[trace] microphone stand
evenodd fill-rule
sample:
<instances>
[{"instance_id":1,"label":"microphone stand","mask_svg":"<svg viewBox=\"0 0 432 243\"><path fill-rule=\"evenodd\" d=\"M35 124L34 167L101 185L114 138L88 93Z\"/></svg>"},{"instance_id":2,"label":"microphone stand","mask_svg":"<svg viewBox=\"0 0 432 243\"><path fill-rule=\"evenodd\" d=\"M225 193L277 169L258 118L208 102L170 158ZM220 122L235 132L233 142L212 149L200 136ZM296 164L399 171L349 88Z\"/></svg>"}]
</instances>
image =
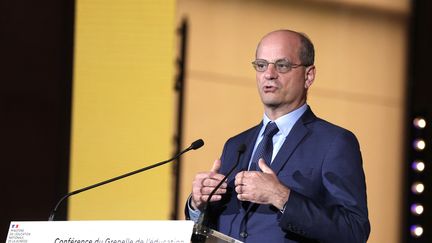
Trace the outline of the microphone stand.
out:
<instances>
[{"instance_id":1,"label":"microphone stand","mask_svg":"<svg viewBox=\"0 0 432 243\"><path fill-rule=\"evenodd\" d=\"M196 243L205 242L205 238L206 239L209 232L209 220L207 216L209 209L209 204L210 200L215 193L225 181L238 165L240 161L240 156L245 152L246 148L245 144L242 144L238 147L237 152L237 159L235 164L234 165L219 183L212 191L209 195L209 196L205 205L204 206L203 210L200 215L196 224L194 225L192 238L192 242Z\"/></svg>"},{"instance_id":2,"label":"microphone stand","mask_svg":"<svg viewBox=\"0 0 432 243\"><path fill-rule=\"evenodd\" d=\"M85 187L68 193L65 195L59 200L50 214L48 221L54 221L54 218L60 204L67 198L71 196L103 185L122 179L153 168L160 166L178 158L179 157L183 154L191 150L195 150L198 149L204 145L204 141L202 139L198 139L190 145L190 146L173 157L169 159L149 166L130 172L124 174L104 181Z\"/></svg>"}]
</instances>

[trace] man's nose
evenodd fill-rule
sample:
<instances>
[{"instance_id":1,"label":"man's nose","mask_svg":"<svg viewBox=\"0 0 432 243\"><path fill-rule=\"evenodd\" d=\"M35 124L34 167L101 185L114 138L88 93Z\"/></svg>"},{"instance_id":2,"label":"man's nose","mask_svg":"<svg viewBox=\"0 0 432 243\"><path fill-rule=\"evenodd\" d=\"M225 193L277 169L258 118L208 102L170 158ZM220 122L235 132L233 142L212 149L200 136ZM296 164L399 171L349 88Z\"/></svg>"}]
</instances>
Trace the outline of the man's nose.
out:
<instances>
[{"instance_id":1,"label":"man's nose","mask_svg":"<svg viewBox=\"0 0 432 243\"><path fill-rule=\"evenodd\" d=\"M269 63L269 64L266 71L265 72L265 78L268 79L276 79L278 76L278 72L277 72L275 64L271 63Z\"/></svg>"}]
</instances>

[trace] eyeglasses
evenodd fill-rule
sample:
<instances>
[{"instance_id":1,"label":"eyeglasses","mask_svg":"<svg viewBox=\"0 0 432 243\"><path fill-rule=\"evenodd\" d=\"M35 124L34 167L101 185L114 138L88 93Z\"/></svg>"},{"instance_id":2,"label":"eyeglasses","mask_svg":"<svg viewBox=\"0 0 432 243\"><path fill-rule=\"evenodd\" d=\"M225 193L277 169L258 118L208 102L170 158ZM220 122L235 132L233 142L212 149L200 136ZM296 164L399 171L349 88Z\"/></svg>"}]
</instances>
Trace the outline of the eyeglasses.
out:
<instances>
[{"instance_id":1,"label":"eyeglasses","mask_svg":"<svg viewBox=\"0 0 432 243\"><path fill-rule=\"evenodd\" d=\"M269 65L270 64L274 64L275 68L276 68L277 72L281 73L285 73L290 71L291 69L296 68L302 66L307 66L303 64L293 64L288 61L284 59L280 59L275 61L276 62L269 62L266 60L262 59L258 59L252 62L252 64L253 66L257 72L263 72L267 70Z\"/></svg>"}]
</instances>

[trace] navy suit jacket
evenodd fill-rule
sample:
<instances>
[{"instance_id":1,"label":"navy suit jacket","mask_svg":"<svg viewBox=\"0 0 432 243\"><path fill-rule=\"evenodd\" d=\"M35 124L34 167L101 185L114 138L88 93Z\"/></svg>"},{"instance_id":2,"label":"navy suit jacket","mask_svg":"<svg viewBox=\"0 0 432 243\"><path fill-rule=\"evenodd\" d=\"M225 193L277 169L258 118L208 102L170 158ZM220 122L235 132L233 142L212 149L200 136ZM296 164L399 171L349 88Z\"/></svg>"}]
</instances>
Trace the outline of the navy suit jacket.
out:
<instances>
[{"instance_id":1,"label":"navy suit jacket","mask_svg":"<svg viewBox=\"0 0 432 243\"><path fill-rule=\"evenodd\" d=\"M240 202L234 189L234 178L237 173L243 170L247 170L253 148L262 124L256 126L240 134L229 139L225 144L221 158L222 162L220 173L224 174L228 172L237 159L237 149L242 143L248 147L241 158L240 163L234 172L228 179L228 191L221 201L211 205L210 216L214 228L223 233L245 242L324 242L349 243L366 242L370 231L366 195L366 188L360 149L356 137L349 131L316 117L309 107L292 129L271 165L272 170L276 173L280 181L291 190L290 196L283 212L270 205L251 204Z\"/></svg>"}]
</instances>

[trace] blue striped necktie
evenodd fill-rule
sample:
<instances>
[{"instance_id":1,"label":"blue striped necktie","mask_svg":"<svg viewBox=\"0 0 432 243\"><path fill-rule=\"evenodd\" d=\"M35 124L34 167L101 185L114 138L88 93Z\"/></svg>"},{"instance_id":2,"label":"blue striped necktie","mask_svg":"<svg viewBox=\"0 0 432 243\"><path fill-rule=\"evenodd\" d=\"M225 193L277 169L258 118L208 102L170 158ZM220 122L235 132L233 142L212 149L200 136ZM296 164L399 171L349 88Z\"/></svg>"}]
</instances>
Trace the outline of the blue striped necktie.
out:
<instances>
[{"instance_id":1,"label":"blue striped necktie","mask_svg":"<svg viewBox=\"0 0 432 243\"><path fill-rule=\"evenodd\" d=\"M263 158L266 163L270 166L272 157L273 149L273 143L272 139L273 137L279 130L275 122L270 121L267 125L263 134L263 138L257 147L257 148L254 154L250 167L249 171L260 171L258 164L259 158Z\"/></svg>"}]
</instances>

